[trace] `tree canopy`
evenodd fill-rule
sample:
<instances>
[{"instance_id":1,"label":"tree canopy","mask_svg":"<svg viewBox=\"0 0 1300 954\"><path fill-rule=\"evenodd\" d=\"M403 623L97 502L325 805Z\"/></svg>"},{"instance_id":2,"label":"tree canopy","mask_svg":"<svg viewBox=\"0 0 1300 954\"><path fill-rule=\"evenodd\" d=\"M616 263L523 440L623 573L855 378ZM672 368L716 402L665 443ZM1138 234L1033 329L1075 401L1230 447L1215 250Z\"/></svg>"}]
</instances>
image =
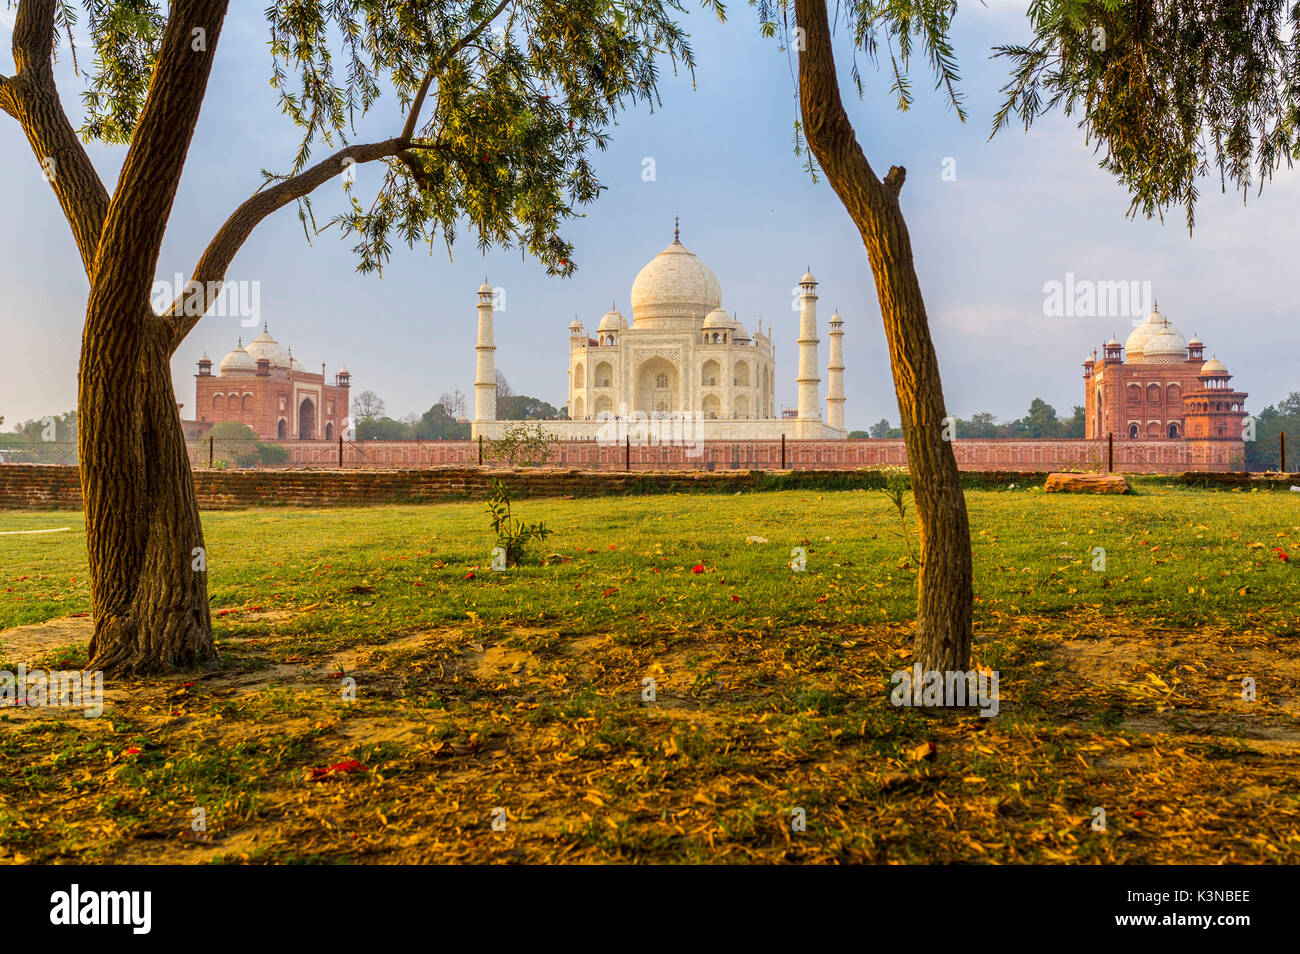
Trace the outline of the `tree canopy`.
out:
<instances>
[{"instance_id":1,"label":"tree canopy","mask_svg":"<svg viewBox=\"0 0 1300 954\"><path fill-rule=\"evenodd\" d=\"M1252 185L1260 190L1276 169L1300 155L1300 2L1293 0L1030 0L1028 14L1035 35L1029 43L998 46L996 55L1010 60L1015 68L993 126L994 134L1016 115L1028 128L1036 118L1058 107L1067 115L1079 112L1079 124L1102 157L1100 164L1131 191L1130 214L1161 215L1171 206L1182 205L1191 231L1200 178L1213 169L1223 189L1238 189L1245 199Z\"/></svg>"}]
</instances>

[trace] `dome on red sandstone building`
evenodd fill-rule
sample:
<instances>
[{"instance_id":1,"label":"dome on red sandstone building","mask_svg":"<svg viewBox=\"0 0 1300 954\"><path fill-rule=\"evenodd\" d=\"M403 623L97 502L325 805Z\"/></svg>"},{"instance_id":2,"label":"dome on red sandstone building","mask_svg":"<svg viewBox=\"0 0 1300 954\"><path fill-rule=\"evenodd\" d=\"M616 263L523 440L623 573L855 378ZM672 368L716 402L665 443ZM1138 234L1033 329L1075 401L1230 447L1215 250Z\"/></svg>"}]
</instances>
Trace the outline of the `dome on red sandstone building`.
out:
<instances>
[{"instance_id":1,"label":"dome on red sandstone building","mask_svg":"<svg viewBox=\"0 0 1300 954\"><path fill-rule=\"evenodd\" d=\"M289 368L291 360L287 350L269 334L269 326L264 325L264 332L251 342L247 349L255 363L257 359L266 358L273 368ZM301 370L297 368L293 370Z\"/></svg>"},{"instance_id":2,"label":"dome on red sandstone building","mask_svg":"<svg viewBox=\"0 0 1300 954\"><path fill-rule=\"evenodd\" d=\"M242 345L242 338L236 347L223 358L220 364L220 370L222 374L241 371L256 371L256 361Z\"/></svg>"},{"instance_id":3,"label":"dome on red sandstone building","mask_svg":"<svg viewBox=\"0 0 1300 954\"><path fill-rule=\"evenodd\" d=\"M1187 342L1174 325L1159 311L1156 306L1146 320L1129 335L1125 344L1126 360L1131 363L1169 363L1186 359Z\"/></svg>"}]
</instances>

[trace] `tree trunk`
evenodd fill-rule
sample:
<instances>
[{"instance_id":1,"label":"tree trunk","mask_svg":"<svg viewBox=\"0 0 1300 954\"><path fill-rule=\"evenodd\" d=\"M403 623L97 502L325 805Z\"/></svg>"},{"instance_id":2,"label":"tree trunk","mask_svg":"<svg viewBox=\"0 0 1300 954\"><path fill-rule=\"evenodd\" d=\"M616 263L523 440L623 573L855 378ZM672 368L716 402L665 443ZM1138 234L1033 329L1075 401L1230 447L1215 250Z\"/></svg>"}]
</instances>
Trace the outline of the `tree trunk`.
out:
<instances>
[{"instance_id":1,"label":"tree trunk","mask_svg":"<svg viewBox=\"0 0 1300 954\"><path fill-rule=\"evenodd\" d=\"M796 0L796 23L806 32L799 56L799 89L804 133L815 158L861 234L875 280L899 406L919 524L920 562L914 658L925 670L954 671L969 670L973 607L972 564L967 512L948 427L940 375L906 225L897 199L906 175L902 167L892 167L883 182L875 175L858 143L840 97L824 0Z\"/></svg>"},{"instance_id":2,"label":"tree trunk","mask_svg":"<svg viewBox=\"0 0 1300 954\"><path fill-rule=\"evenodd\" d=\"M84 336L78 418L82 485L92 585L94 631L90 646L90 668L134 673L161 672L191 667L215 658L206 592L206 555L188 455L171 383L169 337L152 314L124 324L147 329L113 356L104 336ZM87 326L104 326L104 322L89 314Z\"/></svg>"}]
</instances>

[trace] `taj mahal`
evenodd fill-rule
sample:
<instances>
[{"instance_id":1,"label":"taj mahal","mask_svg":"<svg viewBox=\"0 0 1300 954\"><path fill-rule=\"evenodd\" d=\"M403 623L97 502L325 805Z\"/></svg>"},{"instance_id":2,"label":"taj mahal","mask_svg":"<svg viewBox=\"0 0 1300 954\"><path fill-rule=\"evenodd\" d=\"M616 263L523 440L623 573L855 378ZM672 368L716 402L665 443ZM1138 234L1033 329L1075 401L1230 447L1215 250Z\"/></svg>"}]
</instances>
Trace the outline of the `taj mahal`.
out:
<instances>
[{"instance_id":1,"label":"taj mahal","mask_svg":"<svg viewBox=\"0 0 1300 954\"><path fill-rule=\"evenodd\" d=\"M807 271L799 281L797 410L778 412L773 329L759 318L753 332L722 308L721 286L713 272L680 242L680 229L675 226L673 242L640 270L630 289L631 323L616 309L603 314L592 333L577 318L569 325L568 418L544 424L558 438L596 438L611 420L690 417L706 439L845 438L844 405L843 319L836 313L830 318L825 421L821 415L816 279ZM473 437L494 438L513 422L497 420L493 288L485 282L479 290Z\"/></svg>"}]
</instances>

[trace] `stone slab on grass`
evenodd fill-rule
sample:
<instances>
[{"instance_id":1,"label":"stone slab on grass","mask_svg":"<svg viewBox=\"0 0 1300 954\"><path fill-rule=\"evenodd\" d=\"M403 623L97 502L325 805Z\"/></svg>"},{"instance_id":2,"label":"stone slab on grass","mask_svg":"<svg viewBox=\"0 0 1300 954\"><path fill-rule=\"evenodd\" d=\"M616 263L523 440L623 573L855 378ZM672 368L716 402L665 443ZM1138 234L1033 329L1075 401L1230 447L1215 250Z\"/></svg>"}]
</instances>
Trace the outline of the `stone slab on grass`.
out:
<instances>
[{"instance_id":1,"label":"stone slab on grass","mask_svg":"<svg viewBox=\"0 0 1300 954\"><path fill-rule=\"evenodd\" d=\"M1052 473L1047 476L1044 492L1120 493L1128 493L1131 487L1125 477L1115 474L1074 473Z\"/></svg>"}]
</instances>

